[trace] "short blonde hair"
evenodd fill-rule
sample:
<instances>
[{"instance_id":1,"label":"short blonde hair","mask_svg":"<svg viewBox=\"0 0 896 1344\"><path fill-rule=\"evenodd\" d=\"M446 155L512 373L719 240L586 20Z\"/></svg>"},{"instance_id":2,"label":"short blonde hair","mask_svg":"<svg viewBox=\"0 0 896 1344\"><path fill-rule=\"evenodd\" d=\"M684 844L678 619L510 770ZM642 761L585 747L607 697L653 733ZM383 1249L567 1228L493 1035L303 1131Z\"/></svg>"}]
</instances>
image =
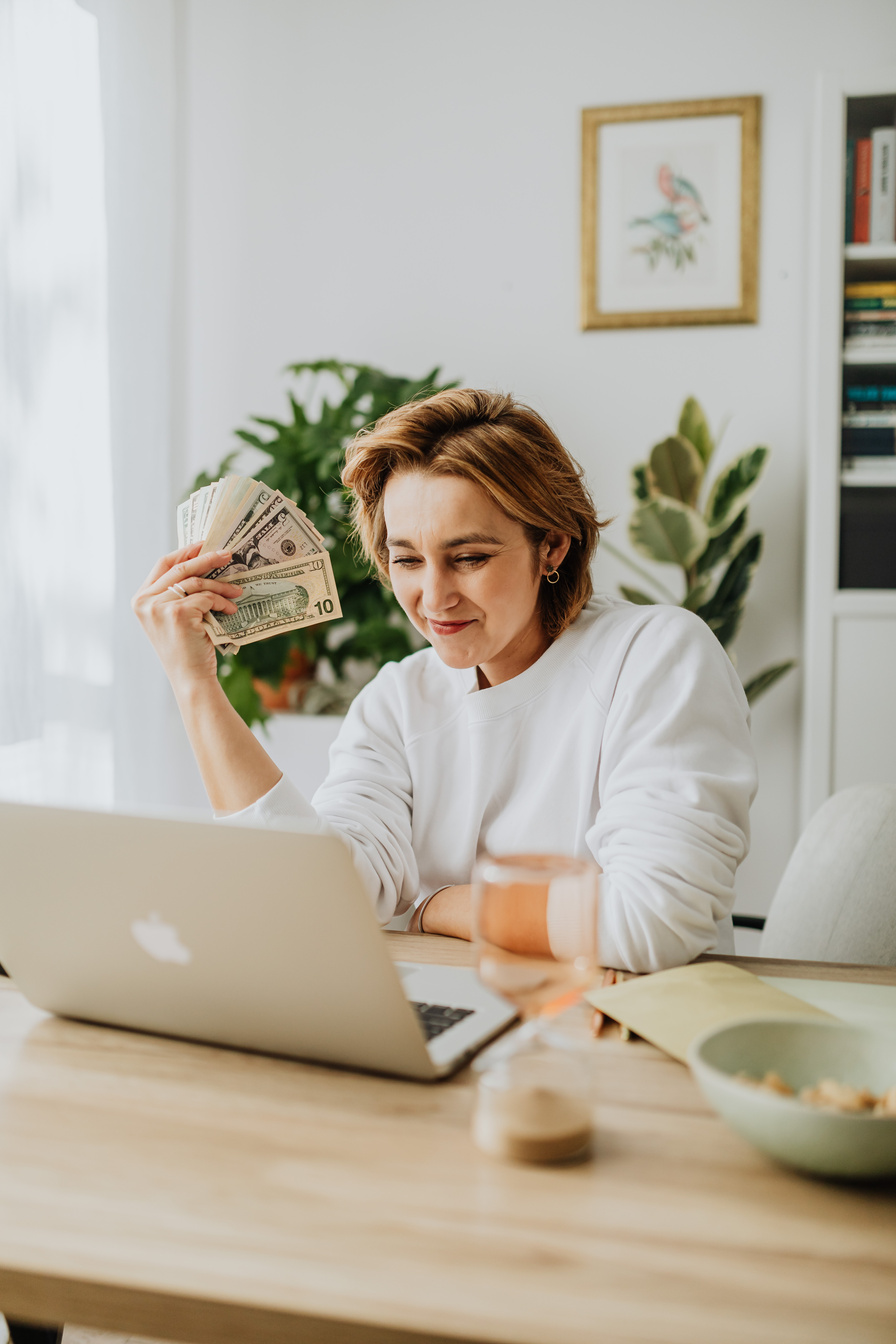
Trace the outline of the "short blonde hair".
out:
<instances>
[{"instance_id":1,"label":"short blonde hair","mask_svg":"<svg viewBox=\"0 0 896 1344\"><path fill-rule=\"evenodd\" d=\"M467 388L446 390L392 410L356 436L348 447L341 481L353 494L352 520L363 551L387 586L389 582L383 500L385 486L392 475L409 472L462 477L481 487L496 506L525 528L534 553L552 530L569 534L572 541L554 584L541 586L540 611L545 632L554 639L576 619L593 592L590 566L601 528L582 470L538 413L506 394Z\"/></svg>"}]
</instances>

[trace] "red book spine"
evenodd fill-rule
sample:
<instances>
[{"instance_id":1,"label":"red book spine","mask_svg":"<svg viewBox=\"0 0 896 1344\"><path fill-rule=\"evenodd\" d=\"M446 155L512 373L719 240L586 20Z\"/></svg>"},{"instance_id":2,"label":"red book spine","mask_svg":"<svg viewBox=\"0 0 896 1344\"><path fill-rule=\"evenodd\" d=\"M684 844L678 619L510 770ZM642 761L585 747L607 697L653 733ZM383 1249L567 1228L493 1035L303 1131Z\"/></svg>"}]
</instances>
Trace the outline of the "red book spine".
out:
<instances>
[{"instance_id":1,"label":"red book spine","mask_svg":"<svg viewBox=\"0 0 896 1344\"><path fill-rule=\"evenodd\" d=\"M870 212L872 165L872 140L868 138L855 140L855 170L854 185L855 195L853 225L853 241L857 243L868 243L870 238Z\"/></svg>"}]
</instances>

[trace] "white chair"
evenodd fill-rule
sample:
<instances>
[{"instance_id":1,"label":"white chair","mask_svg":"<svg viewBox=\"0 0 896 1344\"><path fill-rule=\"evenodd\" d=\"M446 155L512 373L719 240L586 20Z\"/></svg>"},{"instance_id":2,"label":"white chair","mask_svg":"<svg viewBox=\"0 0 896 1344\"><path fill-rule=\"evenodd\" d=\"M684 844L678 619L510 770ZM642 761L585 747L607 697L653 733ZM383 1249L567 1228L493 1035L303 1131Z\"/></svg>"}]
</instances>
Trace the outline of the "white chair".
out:
<instances>
[{"instance_id":1,"label":"white chair","mask_svg":"<svg viewBox=\"0 0 896 1344\"><path fill-rule=\"evenodd\" d=\"M772 902L761 941L760 955L766 957L896 966L896 788L870 784L848 788L830 797L816 812L797 843Z\"/></svg>"}]
</instances>

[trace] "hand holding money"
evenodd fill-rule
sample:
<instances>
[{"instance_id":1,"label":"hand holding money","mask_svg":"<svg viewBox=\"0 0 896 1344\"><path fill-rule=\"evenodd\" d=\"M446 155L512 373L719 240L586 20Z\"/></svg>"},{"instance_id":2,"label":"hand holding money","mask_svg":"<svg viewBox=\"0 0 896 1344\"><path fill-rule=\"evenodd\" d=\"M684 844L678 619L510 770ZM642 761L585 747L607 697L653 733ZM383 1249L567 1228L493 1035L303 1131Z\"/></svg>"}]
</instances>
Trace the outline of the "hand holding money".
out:
<instances>
[{"instance_id":1,"label":"hand holding money","mask_svg":"<svg viewBox=\"0 0 896 1344\"><path fill-rule=\"evenodd\" d=\"M228 582L207 578L210 570L229 562L232 557L225 551L199 556L199 542L160 558L133 598L132 607L156 650L176 693L186 693L200 681L207 680L217 683L217 661L205 617L210 611L232 616L237 610L235 599L242 595L242 588Z\"/></svg>"},{"instance_id":2,"label":"hand holding money","mask_svg":"<svg viewBox=\"0 0 896 1344\"><path fill-rule=\"evenodd\" d=\"M229 563L209 572L208 578L241 587L242 595L233 598L237 613L207 612L204 619L210 638L224 653L287 631L336 619L342 614L325 540L297 504L253 478L229 476L195 491L177 510L178 541L182 547L201 542L200 555L222 550L232 554Z\"/></svg>"}]
</instances>

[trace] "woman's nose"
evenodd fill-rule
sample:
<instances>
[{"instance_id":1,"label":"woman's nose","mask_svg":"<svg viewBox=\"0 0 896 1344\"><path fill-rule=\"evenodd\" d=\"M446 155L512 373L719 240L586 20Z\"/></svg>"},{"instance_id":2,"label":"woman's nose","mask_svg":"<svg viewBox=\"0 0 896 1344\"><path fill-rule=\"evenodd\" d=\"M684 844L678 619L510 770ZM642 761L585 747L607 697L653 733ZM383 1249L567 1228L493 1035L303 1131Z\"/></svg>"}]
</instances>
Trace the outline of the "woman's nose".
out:
<instances>
[{"instance_id":1,"label":"woman's nose","mask_svg":"<svg viewBox=\"0 0 896 1344\"><path fill-rule=\"evenodd\" d=\"M454 577L450 570L440 567L432 566L427 568L423 584L423 606L428 615L435 616L445 612L456 604L458 597L454 583Z\"/></svg>"}]
</instances>

